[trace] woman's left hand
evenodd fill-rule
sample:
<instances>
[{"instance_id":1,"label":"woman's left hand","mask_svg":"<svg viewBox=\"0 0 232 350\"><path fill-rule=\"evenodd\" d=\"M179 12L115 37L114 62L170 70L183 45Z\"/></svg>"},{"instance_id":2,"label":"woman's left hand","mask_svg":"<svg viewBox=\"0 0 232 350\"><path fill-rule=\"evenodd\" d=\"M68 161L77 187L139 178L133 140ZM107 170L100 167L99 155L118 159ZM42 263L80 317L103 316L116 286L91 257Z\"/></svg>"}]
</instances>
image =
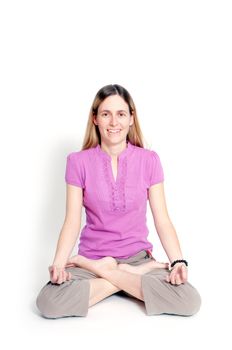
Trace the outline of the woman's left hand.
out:
<instances>
[{"instance_id":1,"label":"woman's left hand","mask_svg":"<svg viewBox=\"0 0 232 350\"><path fill-rule=\"evenodd\" d=\"M177 263L173 268L170 273L170 274L166 276L166 281L171 283L172 284L177 285L184 284L187 280L188 271L186 265L182 263Z\"/></svg>"}]
</instances>

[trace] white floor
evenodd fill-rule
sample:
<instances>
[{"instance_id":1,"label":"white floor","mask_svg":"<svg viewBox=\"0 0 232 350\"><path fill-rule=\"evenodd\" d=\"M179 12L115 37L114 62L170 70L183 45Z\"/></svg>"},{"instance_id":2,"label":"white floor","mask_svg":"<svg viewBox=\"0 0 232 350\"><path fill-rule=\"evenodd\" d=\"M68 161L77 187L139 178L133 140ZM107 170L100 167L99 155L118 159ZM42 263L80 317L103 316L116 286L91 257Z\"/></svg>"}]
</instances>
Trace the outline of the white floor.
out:
<instances>
[{"instance_id":1,"label":"white floor","mask_svg":"<svg viewBox=\"0 0 232 350\"><path fill-rule=\"evenodd\" d=\"M127 296L118 294L109 297L90 308L87 317L69 317L57 319L47 319L42 317L36 307L35 300L37 290L32 291L29 300L14 300L10 308L15 308L15 314L8 313L2 340L6 337L7 350L17 346L24 346L31 349L65 349L81 349L99 349L116 349L129 347L139 349L143 348L166 349L183 349L216 348L229 349L231 344L229 328L230 320L226 321L227 310L220 307L220 303L214 303L215 291L210 295L204 295L202 286L202 308L196 315L188 317L168 315L152 316L147 316L143 302ZM226 300L222 300L222 305L226 305Z\"/></svg>"}]
</instances>

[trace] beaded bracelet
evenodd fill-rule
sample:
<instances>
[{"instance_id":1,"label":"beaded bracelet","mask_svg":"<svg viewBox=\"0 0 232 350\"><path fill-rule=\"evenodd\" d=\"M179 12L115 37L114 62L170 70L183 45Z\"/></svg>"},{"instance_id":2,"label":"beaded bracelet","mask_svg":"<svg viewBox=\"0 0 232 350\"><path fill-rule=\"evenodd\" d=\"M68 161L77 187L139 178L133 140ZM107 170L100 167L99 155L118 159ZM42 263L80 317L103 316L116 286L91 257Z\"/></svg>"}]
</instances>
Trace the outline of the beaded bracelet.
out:
<instances>
[{"instance_id":1,"label":"beaded bracelet","mask_svg":"<svg viewBox=\"0 0 232 350\"><path fill-rule=\"evenodd\" d=\"M181 260L176 260L171 263L171 268L174 267L175 264L181 262L185 263L186 266L188 266L188 262L186 260L180 259Z\"/></svg>"}]
</instances>

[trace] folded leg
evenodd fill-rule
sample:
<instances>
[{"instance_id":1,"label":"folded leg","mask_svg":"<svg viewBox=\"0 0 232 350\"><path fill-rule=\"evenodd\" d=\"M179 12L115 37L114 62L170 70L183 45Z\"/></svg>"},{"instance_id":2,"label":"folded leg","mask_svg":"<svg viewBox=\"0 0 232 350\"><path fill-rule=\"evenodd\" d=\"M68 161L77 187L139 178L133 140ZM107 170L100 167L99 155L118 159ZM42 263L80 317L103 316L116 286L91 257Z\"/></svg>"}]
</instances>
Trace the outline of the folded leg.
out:
<instances>
[{"instance_id":1,"label":"folded leg","mask_svg":"<svg viewBox=\"0 0 232 350\"><path fill-rule=\"evenodd\" d=\"M165 278L169 273L168 269L157 268L143 275L142 276L142 292L144 297L144 301L146 309L147 315L172 314L184 316L189 316L194 314L199 311L201 304L201 299L200 295L196 289L188 282L178 285L173 285L170 283L165 281Z\"/></svg>"}]
</instances>

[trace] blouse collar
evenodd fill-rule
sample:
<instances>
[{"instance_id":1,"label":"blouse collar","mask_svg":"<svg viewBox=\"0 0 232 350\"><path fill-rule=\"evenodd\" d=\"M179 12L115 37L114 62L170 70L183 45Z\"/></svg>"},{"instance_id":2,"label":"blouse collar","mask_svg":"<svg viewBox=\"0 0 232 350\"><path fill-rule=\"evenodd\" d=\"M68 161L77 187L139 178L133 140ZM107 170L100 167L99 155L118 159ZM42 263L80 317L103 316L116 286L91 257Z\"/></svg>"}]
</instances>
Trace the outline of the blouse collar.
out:
<instances>
[{"instance_id":1,"label":"blouse collar","mask_svg":"<svg viewBox=\"0 0 232 350\"><path fill-rule=\"evenodd\" d=\"M133 148L133 146L128 139L127 143L127 147L118 155L118 157L120 160L125 158L128 154L130 154ZM111 161L112 158L111 157L108 153L101 148L100 144L97 144L97 146L95 148L97 152L102 158L107 159Z\"/></svg>"}]
</instances>

